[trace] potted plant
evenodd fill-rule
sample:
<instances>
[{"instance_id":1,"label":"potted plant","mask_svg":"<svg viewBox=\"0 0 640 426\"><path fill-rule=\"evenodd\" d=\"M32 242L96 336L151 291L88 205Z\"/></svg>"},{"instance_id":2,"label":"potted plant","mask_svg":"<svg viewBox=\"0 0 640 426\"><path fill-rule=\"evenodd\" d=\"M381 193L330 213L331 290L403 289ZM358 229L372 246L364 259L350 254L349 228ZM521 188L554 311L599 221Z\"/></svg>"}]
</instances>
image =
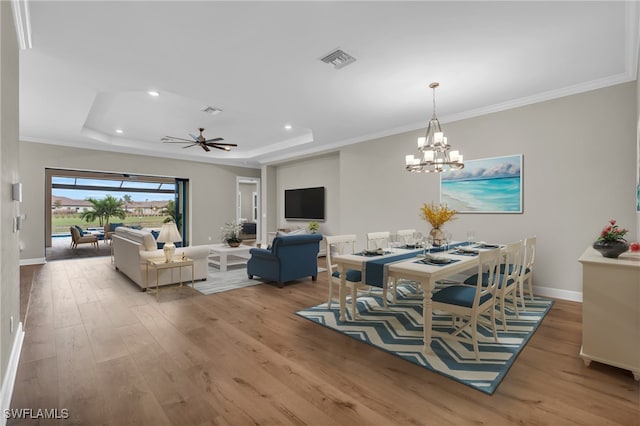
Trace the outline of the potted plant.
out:
<instances>
[{"instance_id":1,"label":"potted plant","mask_svg":"<svg viewBox=\"0 0 640 426\"><path fill-rule=\"evenodd\" d=\"M420 209L420 213L422 218L431 224L432 228L429 234L431 240L434 246L440 246L444 239L444 235L441 229L442 225L449 221L454 220L454 216L458 213L453 209L449 209L446 204L439 204L437 205L432 202L431 204L424 204Z\"/></svg>"},{"instance_id":2,"label":"potted plant","mask_svg":"<svg viewBox=\"0 0 640 426\"><path fill-rule=\"evenodd\" d=\"M240 236L242 231L242 224L235 222L226 223L221 229L222 233L221 240L226 243L231 247L238 247L242 241Z\"/></svg>"},{"instance_id":3,"label":"potted plant","mask_svg":"<svg viewBox=\"0 0 640 426\"><path fill-rule=\"evenodd\" d=\"M308 223L308 228L311 233L314 234L318 231L319 227L319 223L316 221L312 221Z\"/></svg>"},{"instance_id":4,"label":"potted plant","mask_svg":"<svg viewBox=\"0 0 640 426\"><path fill-rule=\"evenodd\" d=\"M624 237L628 230L618 226L615 219L611 219L607 225L602 230L598 238L593 244L593 248L600 252L605 257L612 258L616 258L621 254L629 250L629 245Z\"/></svg>"}]
</instances>

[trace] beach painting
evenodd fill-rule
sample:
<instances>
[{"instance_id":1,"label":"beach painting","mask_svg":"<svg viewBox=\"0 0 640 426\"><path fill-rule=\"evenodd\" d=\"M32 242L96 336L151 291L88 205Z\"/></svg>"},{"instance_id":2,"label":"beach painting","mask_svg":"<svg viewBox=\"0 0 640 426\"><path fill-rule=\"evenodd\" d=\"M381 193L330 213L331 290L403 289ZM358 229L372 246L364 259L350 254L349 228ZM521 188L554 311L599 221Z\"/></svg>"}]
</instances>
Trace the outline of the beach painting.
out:
<instances>
[{"instance_id":1,"label":"beach painting","mask_svg":"<svg viewBox=\"0 0 640 426\"><path fill-rule=\"evenodd\" d=\"M445 172L440 174L441 203L445 203L460 213L522 213L522 155L507 156L465 161L463 169Z\"/></svg>"}]
</instances>

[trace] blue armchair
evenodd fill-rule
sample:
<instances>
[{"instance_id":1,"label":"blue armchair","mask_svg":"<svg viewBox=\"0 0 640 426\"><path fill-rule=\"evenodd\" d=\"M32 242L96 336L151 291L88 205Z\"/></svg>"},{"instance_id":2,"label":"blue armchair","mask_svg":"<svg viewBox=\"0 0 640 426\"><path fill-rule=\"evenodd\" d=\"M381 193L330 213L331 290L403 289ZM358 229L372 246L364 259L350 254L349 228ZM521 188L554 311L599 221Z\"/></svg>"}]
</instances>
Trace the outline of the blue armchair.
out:
<instances>
[{"instance_id":1,"label":"blue armchair","mask_svg":"<svg viewBox=\"0 0 640 426\"><path fill-rule=\"evenodd\" d=\"M252 248L250 252L251 256L247 264L247 273L250 280L254 275L272 281L276 281L281 288L286 282L309 276L311 276L314 282L317 278L317 257L319 250L319 242L323 239L321 234L304 234L298 235L281 236L274 238L270 249Z\"/></svg>"}]
</instances>

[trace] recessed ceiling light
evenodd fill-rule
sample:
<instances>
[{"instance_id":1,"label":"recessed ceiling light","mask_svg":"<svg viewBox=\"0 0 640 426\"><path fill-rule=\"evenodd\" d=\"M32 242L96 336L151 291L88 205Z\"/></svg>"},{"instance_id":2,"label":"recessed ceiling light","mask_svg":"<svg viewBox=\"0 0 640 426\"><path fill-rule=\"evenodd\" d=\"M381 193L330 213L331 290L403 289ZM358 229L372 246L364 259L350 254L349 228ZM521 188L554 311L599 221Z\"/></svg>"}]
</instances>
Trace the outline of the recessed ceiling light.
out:
<instances>
[{"instance_id":1,"label":"recessed ceiling light","mask_svg":"<svg viewBox=\"0 0 640 426\"><path fill-rule=\"evenodd\" d=\"M121 129L116 129L115 132L119 134L121 134L125 132Z\"/></svg>"},{"instance_id":2,"label":"recessed ceiling light","mask_svg":"<svg viewBox=\"0 0 640 426\"><path fill-rule=\"evenodd\" d=\"M292 125L288 124L287 123L284 127L285 130L290 130L292 129Z\"/></svg>"},{"instance_id":3,"label":"recessed ceiling light","mask_svg":"<svg viewBox=\"0 0 640 426\"><path fill-rule=\"evenodd\" d=\"M201 108L201 111L212 115L216 115L222 112L222 110L218 108L215 108L211 106L203 106L205 107Z\"/></svg>"},{"instance_id":4,"label":"recessed ceiling light","mask_svg":"<svg viewBox=\"0 0 640 426\"><path fill-rule=\"evenodd\" d=\"M147 94L153 97L158 97L160 95L159 92L152 90L148 91L147 90Z\"/></svg>"}]
</instances>

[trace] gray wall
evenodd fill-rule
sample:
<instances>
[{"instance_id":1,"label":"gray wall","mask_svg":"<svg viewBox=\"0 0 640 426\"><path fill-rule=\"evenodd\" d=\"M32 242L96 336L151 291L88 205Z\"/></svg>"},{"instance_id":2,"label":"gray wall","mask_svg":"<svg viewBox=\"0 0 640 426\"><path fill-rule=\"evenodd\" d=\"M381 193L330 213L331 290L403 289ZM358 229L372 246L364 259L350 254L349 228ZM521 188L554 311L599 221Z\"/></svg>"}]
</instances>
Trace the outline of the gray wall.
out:
<instances>
[{"instance_id":1,"label":"gray wall","mask_svg":"<svg viewBox=\"0 0 640 426\"><path fill-rule=\"evenodd\" d=\"M220 228L224 223L234 221L236 217L236 176L260 177L260 170L222 166L203 163L98 151L25 142L20 144L20 157L27 160L20 163L20 170L26 199L23 203L23 210L27 216L24 229L21 233L21 243L23 247L21 258L27 261L44 258L45 248L45 204L45 168L59 168L182 177L190 180L190 216L191 230L190 241L192 245L215 243L219 242Z\"/></svg>"},{"instance_id":2,"label":"gray wall","mask_svg":"<svg viewBox=\"0 0 640 426\"><path fill-rule=\"evenodd\" d=\"M594 240L609 218L616 218L621 225L630 229L630 236L636 235L635 188L637 167L636 160L636 81L607 88L443 125L450 143L464 155L466 160L523 153L524 214L460 214L456 220L446 225L456 240L465 239L467 230L474 230L479 238L488 241L511 242L533 235L538 237L538 250L534 283L549 296L576 299L581 297L581 269L577 259ZM339 156L320 160L306 160L278 167L277 197L286 187L299 187L308 184L328 186L332 195L339 191L337 206L335 197L330 197L327 206L329 214L325 234L356 233L363 247L366 232L415 228L428 233L429 225L419 217L418 207L424 202L439 201L439 177L435 175L412 174L404 171L404 155L416 153L416 138L424 134L422 130L378 139L342 148ZM279 200L278 219L282 222L282 204ZM335 172L336 161L340 170Z\"/></svg>"},{"instance_id":3,"label":"gray wall","mask_svg":"<svg viewBox=\"0 0 640 426\"><path fill-rule=\"evenodd\" d=\"M637 168L636 177L637 191L640 191L640 85L638 82L640 75L640 55L638 55L639 65L637 68L636 79L636 84L635 88L636 94L636 155ZM636 218L637 230L635 240L640 242L640 209L637 208L636 213ZM629 239L634 239L630 234ZM640 199L636 201L640 203ZM638 196L640 197L640 193Z\"/></svg>"},{"instance_id":4,"label":"gray wall","mask_svg":"<svg viewBox=\"0 0 640 426\"><path fill-rule=\"evenodd\" d=\"M3 385L10 377L7 362L17 363L17 352L13 354L15 359L11 359L15 339L19 336L20 309L19 302L20 279L19 272L19 233L13 231L13 221L20 213L20 203L12 200L12 184L20 181L18 168L19 156L18 149L19 141L19 81L18 50L15 30L12 17L11 3L3 1L0 4L0 181L0 214L2 218L0 224L0 368ZM8 408L7 393L2 395L2 408ZM15 321L12 333L9 324L12 317ZM13 383L6 383L10 388L2 388L6 390L13 388Z\"/></svg>"},{"instance_id":5,"label":"gray wall","mask_svg":"<svg viewBox=\"0 0 640 426\"><path fill-rule=\"evenodd\" d=\"M318 232L329 235L337 233L340 228L341 215L339 209L340 180L339 155L335 154L320 156L282 165L276 168L276 191L275 196L277 208L278 228L307 228L309 221L285 221L284 216L284 190L302 188L325 186L325 221L319 222L320 227ZM269 194L270 198L275 194Z\"/></svg>"}]
</instances>

